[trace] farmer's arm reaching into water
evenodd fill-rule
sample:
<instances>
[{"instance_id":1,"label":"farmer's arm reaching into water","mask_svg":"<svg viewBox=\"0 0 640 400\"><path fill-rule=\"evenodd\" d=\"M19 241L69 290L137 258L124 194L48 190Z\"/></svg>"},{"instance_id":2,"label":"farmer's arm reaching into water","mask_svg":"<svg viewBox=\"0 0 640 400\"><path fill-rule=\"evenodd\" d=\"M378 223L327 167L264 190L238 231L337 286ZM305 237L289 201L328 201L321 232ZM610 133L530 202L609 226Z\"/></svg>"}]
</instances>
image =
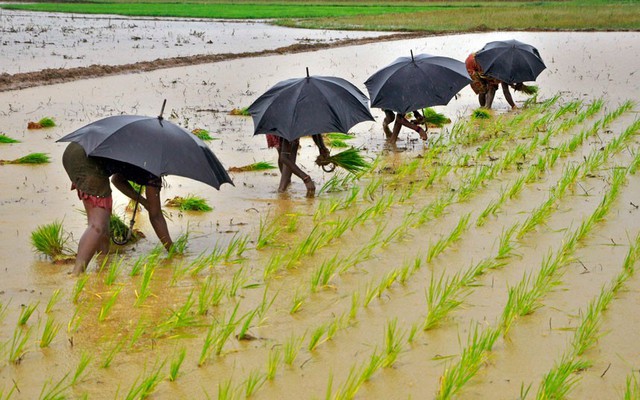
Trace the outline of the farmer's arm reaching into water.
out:
<instances>
[{"instance_id":1,"label":"farmer's arm reaching into water","mask_svg":"<svg viewBox=\"0 0 640 400\"><path fill-rule=\"evenodd\" d=\"M173 243L169 233L166 221L162 212L160 198L160 187L151 186L147 186L146 189L147 198L145 207L149 214L149 220L155 232L167 251L170 250Z\"/></svg>"},{"instance_id":2,"label":"farmer's arm reaching into water","mask_svg":"<svg viewBox=\"0 0 640 400\"><path fill-rule=\"evenodd\" d=\"M146 208L147 208L147 199L143 196L138 194L138 193L131 185L124 175L117 173L111 177L111 181L117 189L121 192L126 196L135 201L136 200Z\"/></svg>"}]
</instances>

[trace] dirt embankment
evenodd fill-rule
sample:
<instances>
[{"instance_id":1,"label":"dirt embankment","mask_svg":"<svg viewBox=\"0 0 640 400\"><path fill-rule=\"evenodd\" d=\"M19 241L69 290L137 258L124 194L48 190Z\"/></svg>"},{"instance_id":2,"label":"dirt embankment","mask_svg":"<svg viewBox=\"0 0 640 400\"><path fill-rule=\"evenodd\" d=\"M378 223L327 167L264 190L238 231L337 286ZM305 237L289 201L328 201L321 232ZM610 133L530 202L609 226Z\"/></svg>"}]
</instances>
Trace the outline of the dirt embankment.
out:
<instances>
[{"instance_id":1,"label":"dirt embankment","mask_svg":"<svg viewBox=\"0 0 640 400\"><path fill-rule=\"evenodd\" d=\"M305 44L296 44L271 50L265 50L254 52L232 53L189 56L176 57L118 65L93 65L86 67L44 69L40 71L11 74L6 73L0 74L0 92L21 89L66 82L82 79L101 77L129 73L151 71L166 68L217 62L234 59L282 54L291 54L338 47L392 40L404 40L428 36L431 34L424 32L412 32L410 33L402 33L373 38L346 39L329 43Z\"/></svg>"}]
</instances>

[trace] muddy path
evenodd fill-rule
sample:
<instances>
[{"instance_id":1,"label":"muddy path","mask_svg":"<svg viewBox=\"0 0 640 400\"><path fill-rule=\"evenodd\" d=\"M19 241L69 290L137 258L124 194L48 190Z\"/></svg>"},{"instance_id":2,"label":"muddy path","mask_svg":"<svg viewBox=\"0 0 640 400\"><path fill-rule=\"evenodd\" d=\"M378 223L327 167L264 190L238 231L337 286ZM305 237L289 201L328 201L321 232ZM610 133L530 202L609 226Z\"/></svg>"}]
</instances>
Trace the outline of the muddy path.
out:
<instances>
[{"instance_id":1,"label":"muddy path","mask_svg":"<svg viewBox=\"0 0 640 400\"><path fill-rule=\"evenodd\" d=\"M160 69L219 62L237 59L276 55L296 54L334 48L386 41L406 40L428 36L424 33L399 33L373 38L346 39L327 43L295 44L270 50L251 52L201 55L187 56L158 59L151 61L143 61L120 65L93 65L85 67L65 68L50 68L39 71L12 74L4 73L0 74L0 92L73 81L78 79L95 78L131 73L141 73Z\"/></svg>"}]
</instances>

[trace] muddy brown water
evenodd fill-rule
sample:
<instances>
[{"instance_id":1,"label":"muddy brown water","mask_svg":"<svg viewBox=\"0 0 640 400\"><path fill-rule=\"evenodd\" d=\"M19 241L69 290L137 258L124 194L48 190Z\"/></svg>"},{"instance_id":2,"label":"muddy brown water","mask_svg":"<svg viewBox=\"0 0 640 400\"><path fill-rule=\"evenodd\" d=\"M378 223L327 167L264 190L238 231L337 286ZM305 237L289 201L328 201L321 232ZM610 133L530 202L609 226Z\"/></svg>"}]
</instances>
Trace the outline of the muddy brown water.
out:
<instances>
[{"instance_id":1,"label":"muddy brown water","mask_svg":"<svg viewBox=\"0 0 640 400\"><path fill-rule=\"evenodd\" d=\"M310 291L311 272L333 255L345 256L365 246L379 225L397 226L410 208L420 209L448 187L439 184L349 232L293 267L265 280L263 272L271 259L310 231L317 208L345 194L324 193L311 200L304 197L304 185L295 179L287 194L276 194L278 175L270 172L233 173L235 186L225 185L218 191L187 179L168 177L163 199L194 193L206 199L215 209L207 214L167 210L172 237L189 232L187 255L162 261L153 276L150 297L139 307L134 306L141 278L126 275L138 257L150 253L158 243L143 213L137 225L148 237L119 250L124 266L115 286L107 286L93 264L78 304L70 300L77 280L67 275L68 265L55 265L33 252L28 239L37 226L61 220L74 249L86 222L59 160L65 147L54 140L96 119L118 113L156 115L164 98L169 99L165 116L188 128L206 128L216 137L209 145L226 167L275 160L275 151L267 149L263 136L253 136L251 118L228 116L229 109L246 106L277 81L303 75L307 65L313 74L342 76L363 89L366 77L408 51L447 55L461 60L490 40L513 38L536 45L549 67L538 79L541 99L560 93L563 101L604 99L608 111L628 100L639 102L640 37L638 33L472 33L470 34L376 43L297 54L260 57L78 81L0 93L0 132L22 142L0 146L1 159L11 160L32 152L48 152L53 163L38 166L0 165L0 301L5 310L1 328L0 390L6 393L15 386L14 398L32 399L75 370L84 352L92 358L80 380L64 392L71 398L125 398L130 388L165 362L152 398L215 398L228 381L241 398L251 375L266 373L270 351L283 351L289 338L303 338L300 352L291 365L279 363L275 379L266 382L254 393L255 398L324 398L331 380L333 393L346 381L351 368L366 363L375 351L383 349L385 326L395 318L405 339L395 365L378 371L358 389L357 399L434 398L444 371L458 358L472 326L494 326L506 302L507 288L517 283L526 271L536 271L546 253L558 247L566 231L573 228L596 207L609 183L609 167L582 181L561 204L548 222L518 243L518 256L510 259L507 268L487 273L466 297L464 306L454 311L438 328L424 332L419 328L412 343L405 343L410 329L427 315L425 293L431 277L454 273L495 252L502 229L523 218L546 197L565 164L580 162L580 154L562 161L482 227L471 226L458 243L421 268L405 285L395 284L339 328L334 337L310 351L307 344L315 331L349 312L353 294L358 292L360 305L368 289L387 272L426 254L429 245L449 232L463 214L480 212L516 175L507 173L468 201L455 204L437 222L411 230L347 272L333 276L329 285L315 292ZM607 218L575 253L576 260L566 267L560 285L543 298L541 309L516 321L506 337L499 339L478 373L457 396L466 399L515 399L529 383L535 393L543 376L566 351L576 324L589 301L619 272L630 241L639 233L640 222L638 176L631 176ZM639 368L638 277L632 276L604 314L601 339L585 356L594 365L581 373L570 399L621 399L626 377ZM197 320L202 323L227 320L238 303L238 318L256 308L266 292L272 307L250 324L251 342L229 338L220 355L210 354L202 366L198 366L208 327L193 326L154 338L150 332L184 304L193 289L196 297L207 274L229 284L242 268L245 287ZM174 278L174 271L187 267L201 253L209 254L215 246L224 247L243 234L255 240L261 222L280 217L285 225L297 217L297 231L279 235L279 244L257 251L250 242L243 261L216 264L200 275ZM355 126L353 144L395 166L427 152L416 136L403 129L396 153L385 147L380 126L381 112L373 110L378 121ZM469 87L447 106L436 108L456 121L467 118L477 103ZM637 119L637 106L584 146L584 154L601 146ZM299 161L320 187L333 176L312 165L315 154L312 141L304 139ZM8 362L12 338L15 332L30 332L20 364ZM47 317L62 325L50 348L40 349L38 344ZM187 355L175 383L165 379L174 356L184 346ZM27 122L53 116L59 126L44 130L26 130ZM98 321L100 306L120 287L118 300L105 321ZM15 327L22 306L40 302L24 328ZM359 195L356 210L372 204L392 189L381 188L371 200ZM49 315L45 314L45 305L56 288L63 294ZM616 162L626 163L639 144L634 139ZM110 351L122 343L109 368L101 367ZM510 113L499 92L495 114ZM289 314L295 296L305 298L299 312ZM115 193L115 211L123 212L126 199ZM329 222L348 217L350 209L326 217ZM451 131L449 126L432 132L432 140ZM131 340L138 326L147 328L138 341ZM376 177L365 177L360 184L363 188ZM526 97L516 93L515 99L520 106Z\"/></svg>"}]
</instances>

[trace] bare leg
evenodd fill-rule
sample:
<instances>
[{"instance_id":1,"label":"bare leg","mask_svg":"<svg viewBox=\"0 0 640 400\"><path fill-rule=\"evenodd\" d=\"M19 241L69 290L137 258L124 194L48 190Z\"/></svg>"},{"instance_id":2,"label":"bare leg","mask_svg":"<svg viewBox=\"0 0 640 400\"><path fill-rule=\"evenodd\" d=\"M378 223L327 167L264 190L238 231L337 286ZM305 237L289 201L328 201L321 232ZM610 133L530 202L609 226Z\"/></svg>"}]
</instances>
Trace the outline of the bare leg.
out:
<instances>
[{"instance_id":1,"label":"bare leg","mask_svg":"<svg viewBox=\"0 0 640 400\"><path fill-rule=\"evenodd\" d=\"M495 96L496 88L493 86L491 86L487 92L486 97L486 103L484 107L488 109L491 109L493 101Z\"/></svg>"},{"instance_id":2,"label":"bare leg","mask_svg":"<svg viewBox=\"0 0 640 400\"><path fill-rule=\"evenodd\" d=\"M294 144L286 140L282 140L280 158L283 164L283 174L278 191L284 191L282 186L285 179L285 173L291 174L291 173L303 180L307 189L307 196L310 197L314 196L315 192L315 185L311 179L310 176L303 172L295 163L297 155L294 150L297 152L298 144L296 140Z\"/></svg>"},{"instance_id":3,"label":"bare leg","mask_svg":"<svg viewBox=\"0 0 640 400\"><path fill-rule=\"evenodd\" d=\"M389 110L384 110L385 114L385 117L383 121L383 130L387 139L391 138L393 134L389 128L389 124L394 121L395 117L395 115L393 111Z\"/></svg>"},{"instance_id":4,"label":"bare leg","mask_svg":"<svg viewBox=\"0 0 640 400\"><path fill-rule=\"evenodd\" d=\"M485 107L486 103L486 93L480 93L478 94L478 98L480 106L481 107Z\"/></svg>"},{"instance_id":5,"label":"bare leg","mask_svg":"<svg viewBox=\"0 0 640 400\"><path fill-rule=\"evenodd\" d=\"M88 264L96 253L106 255L109 251L109 223L111 210L93 206L86 198L83 202L87 216L87 227L80 239L75 264L72 273L78 275L86 270Z\"/></svg>"},{"instance_id":6,"label":"bare leg","mask_svg":"<svg viewBox=\"0 0 640 400\"><path fill-rule=\"evenodd\" d=\"M503 82L501 82L501 84L502 90L506 100L511 107L513 109L517 109L517 107L512 97L511 93L509 89L509 85Z\"/></svg>"},{"instance_id":7,"label":"bare leg","mask_svg":"<svg viewBox=\"0 0 640 400\"><path fill-rule=\"evenodd\" d=\"M417 125L410 122L402 115L398 113L395 121L393 135L389 141L393 144L397 141L398 135L402 126L407 127L419 133L421 140L427 140L427 135L423 128Z\"/></svg>"}]
</instances>

